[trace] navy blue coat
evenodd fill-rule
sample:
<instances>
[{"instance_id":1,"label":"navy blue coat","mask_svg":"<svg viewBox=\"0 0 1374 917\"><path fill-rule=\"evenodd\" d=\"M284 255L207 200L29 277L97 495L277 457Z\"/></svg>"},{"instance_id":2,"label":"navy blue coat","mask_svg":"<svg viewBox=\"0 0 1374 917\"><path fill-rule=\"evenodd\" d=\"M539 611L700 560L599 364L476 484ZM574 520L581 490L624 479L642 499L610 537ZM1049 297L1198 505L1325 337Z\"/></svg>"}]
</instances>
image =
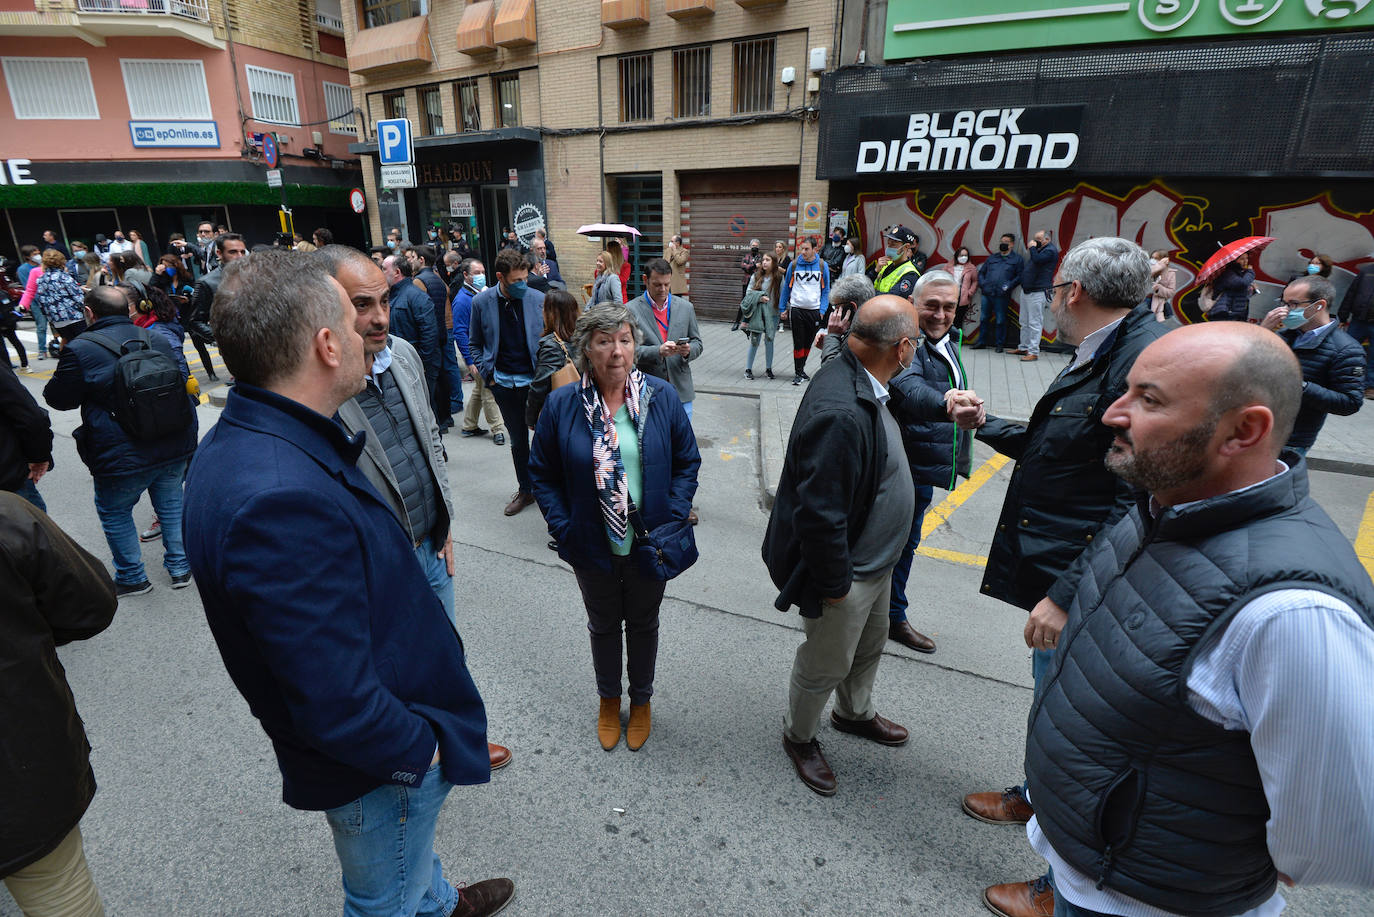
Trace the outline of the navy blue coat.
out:
<instances>
[{"instance_id":1,"label":"navy blue coat","mask_svg":"<svg viewBox=\"0 0 1374 917\"><path fill-rule=\"evenodd\" d=\"M1038 245L1028 248L1028 258L1022 273L1021 284L1023 290L1027 292L1047 291L1052 286L1054 274L1059 258L1059 249L1051 242L1043 245Z\"/></svg>"},{"instance_id":2,"label":"navy blue coat","mask_svg":"<svg viewBox=\"0 0 1374 917\"><path fill-rule=\"evenodd\" d=\"M956 485L956 476L968 477L971 472L972 431L959 431L953 422L931 418L927 405L920 402L922 388L930 389L942 396L952 388L954 376L950 367L926 338L915 350L911 367L893 378L888 387L902 397L893 397L889 408L901 425L902 439L915 485L933 485L952 490Z\"/></svg>"},{"instance_id":3,"label":"navy blue coat","mask_svg":"<svg viewBox=\"0 0 1374 917\"><path fill-rule=\"evenodd\" d=\"M499 349L500 329L499 303L500 283L483 290L472 298L469 332L470 363L489 386L494 381L495 361ZM521 302L526 341L532 366L537 366L539 341L543 332L543 306L544 294L531 288L527 289Z\"/></svg>"},{"instance_id":4,"label":"navy blue coat","mask_svg":"<svg viewBox=\"0 0 1374 917\"><path fill-rule=\"evenodd\" d=\"M1232 261L1211 281L1215 300L1214 305L1210 313L1227 313L1234 319L1243 320L1248 318L1250 307L1250 289L1256 275L1253 269L1241 269L1238 263Z\"/></svg>"},{"instance_id":5,"label":"navy blue coat","mask_svg":"<svg viewBox=\"0 0 1374 917\"><path fill-rule=\"evenodd\" d=\"M1005 255L996 251L988 257L978 269L980 288L985 296L1005 296L1021 282L1025 261L1013 251Z\"/></svg>"},{"instance_id":6,"label":"navy blue coat","mask_svg":"<svg viewBox=\"0 0 1374 917\"><path fill-rule=\"evenodd\" d=\"M1364 403L1366 359L1362 345L1339 327L1329 328L1318 340L1296 344L1302 333L1296 330L1284 332L1283 336L1290 344L1302 367L1304 385L1300 407L1293 430L1285 445L1296 448L1311 448L1329 413L1347 417L1357 412Z\"/></svg>"},{"instance_id":7,"label":"navy blue coat","mask_svg":"<svg viewBox=\"0 0 1374 917\"><path fill-rule=\"evenodd\" d=\"M187 553L210 627L230 676L273 743L282 777L284 802L299 809L324 810L352 801L383 784L417 786L424 778L438 744L443 778L455 784L477 784L490 779L485 710L466 666L463 647L391 509L355 465L364 445L361 435L351 440L337 423L293 401L241 382L232 389L220 421L207 435L187 477L184 518Z\"/></svg>"},{"instance_id":8,"label":"navy blue coat","mask_svg":"<svg viewBox=\"0 0 1374 917\"><path fill-rule=\"evenodd\" d=\"M412 344L419 355L424 369L427 385L432 398L442 364L441 334L434 304L426 293L416 286L412 278L404 278L391 288L389 298L390 308L390 332Z\"/></svg>"},{"instance_id":9,"label":"navy blue coat","mask_svg":"<svg viewBox=\"0 0 1374 917\"><path fill-rule=\"evenodd\" d=\"M199 422L194 415L190 426L183 432L152 441L133 441L110 413L116 356L93 340L77 337L63 349L54 373L44 389L45 401L56 410L81 409L82 425L73 433L80 456L94 476L113 476L135 473L188 458L196 449ZM99 317L82 335L94 331L103 332L117 345L145 333L153 347L175 357L167 338L157 331L137 328L126 315ZM184 356L180 363L185 376Z\"/></svg>"},{"instance_id":10,"label":"navy blue coat","mask_svg":"<svg viewBox=\"0 0 1374 917\"><path fill-rule=\"evenodd\" d=\"M529 461L534 495L544 515L551 536L558 544L558 555L576 569L610 571L610 546L593 477L591 436L580 394L581 384L565 385L550 394L540 415ZM693 430L674 388L667 381L645 374L649 396L639 445L643 478L643 493L639 508L646 527L651 530L673 520L686 520L697 488L700 459Z\"/></svg>"}]
</instances>

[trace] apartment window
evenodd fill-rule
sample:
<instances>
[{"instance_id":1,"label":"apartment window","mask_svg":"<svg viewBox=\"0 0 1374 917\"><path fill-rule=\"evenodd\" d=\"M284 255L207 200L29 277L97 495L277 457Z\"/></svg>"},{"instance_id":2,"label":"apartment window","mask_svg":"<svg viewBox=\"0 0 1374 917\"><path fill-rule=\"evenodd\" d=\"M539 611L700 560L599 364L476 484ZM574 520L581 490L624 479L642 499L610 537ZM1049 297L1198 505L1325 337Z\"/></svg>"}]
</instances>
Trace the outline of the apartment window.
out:
<instances>
[{"instance_id":1,"label":"apartment window","mask_svg":"<svg viewBox=\"0 0 1374 917\"><path fill-rule=\"evenodd\" d=\"M16 119L96 119L100 117L87 62L85 58L0 57Z\"/></svg>"},{"instance_id":2,"label":"apartment window","mask_svg":"<svg viewBox=\"0 0 1374 917\"><path fill-rule=\"evenodd\" d=\"M774 66L776 45L774 38L734 41L733 46L733 112L737 114L770 111L773 107Z\"/></svg>"},{"instance_id":3,"label":"apartment window","mask_svg":"<svg viewBox=\"0 0 1374 917\"><path fill-rule=\"evenodd\" d=\"M473 78L457 81L456 88L456 109L462 131L481 131L479 84L478 80Z\"/></svg>"},{"instance_id":4,"label":"apartment window","mask_svg":"<svg viewBox=\"0 0 1374 917\"><path fill-rule=\"evenodd\" d=\"M435 85L420 88L419 97L424 134L432 136L444 134L444 129L442 113L441 92L439 86Z\"/></svg>"},{"instance_id":5,"label":"apartment window","mask_svg":"<svg viewBox=\"0 0 1374 917\"><path fill-rule=\"evenodd\" d=\"M254 119L268 123L300 126L294 74L248 65L246 71Z\"/></svg>"},{"instance_id":6,"label":"apartment window","mask_svg":"<svg viewBox=\"0 0 1374 917\"><path fill-rule=\"evenodd\" d=\"M203 64L200 60L120 59L131 118L137 119L199 120L212 118Z\"/></svg>"},{"instance_id":7,"label":"apartment window","mask_svg":"<svg viewBox=\"0 0 1374 917\"><path fill-rule=\"evenodd\" d=\"M429 4L424 0L363 0L363 27L376 27L427 14Z\"/></svg>"},{"instance_id":8,"label":"apartment window","mask_svg":"<svg viewBox=\"0 0 1374 917\"><path fill-rule=\"evenodd\" d=\"M357 130L353 96L349 86L324 81L323 85L326 115L329 119L329 130L333 133L356 135Z\"/></svg>"},{"instance_id":9,"label":"apartment window","mask_svg":"<svg viewBox=\"0 0 1374 917\"><path fill-rule=\"evenodd\" d=\"M710 116L710 46L699 46L690 48L674 49L673 54L673 118L690 118Z\"/></svg>"},{"instance_id":10,"label":"apartment window","mask_svg":"<svg viewBox=\"0 0 1374 917\"><path fill-rule=\"evenodd\" d=\"M652 75L652 53L643 53L623 56L617 59L619 78L619 113L621 122L648 121L653 120Z\"/></svg>"},{"instance_id":11,"label":"apartment window","mask_svg":"<svg viewBox=\"0 0 1374 917\"><path fill-rule=\"evenodd\" d=\"M499 127L514 127L520 125L520 109L519 74L508 74L493 77L497 107L497 117Z\"/></svg>"},{"instance_id":12,"label":"apartment window","mask_svg":"<svg viewBox=\"0 0 1374 917\"><path fill-rule=\"evenodd\" d=\"M382 97L384 117L388 119L402 119L407 117L405 96L403 91L384 94Z\"/></svg>"}]
</instances>

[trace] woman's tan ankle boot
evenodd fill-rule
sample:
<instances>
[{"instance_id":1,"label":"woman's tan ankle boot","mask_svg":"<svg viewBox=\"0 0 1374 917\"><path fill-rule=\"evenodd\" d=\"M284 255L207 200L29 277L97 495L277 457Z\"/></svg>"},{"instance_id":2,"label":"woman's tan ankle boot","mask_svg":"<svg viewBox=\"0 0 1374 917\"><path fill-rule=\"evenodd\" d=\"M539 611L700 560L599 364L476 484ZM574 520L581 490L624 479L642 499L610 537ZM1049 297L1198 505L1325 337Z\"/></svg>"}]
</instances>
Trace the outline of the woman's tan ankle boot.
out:
<instances>
[{"instance_id":1,"label":"woman's tan ankle boot","mask_svg":"<svg viewBox=\"0 0 1374 917\"><path fill-rule=\"evenodd\" d=\"M632 751L637 751L644 745L651 731L650 703L640 705L631 704L630 709L629 723L626 729L626 739L627 747Z\"/></svg>"},{"instance_id":2,"label":"woman's tan ankle boot","mask_svg":"<svg viewBox=\"0 0 1374 917\"><path fill-rule=\"evenodd\" d=\"M604 750L610 751L615 748L619 741L621 732L620 713L620 698L601 698L597 726L597 733L599 741Z\"/></svg>"}]
</instances>

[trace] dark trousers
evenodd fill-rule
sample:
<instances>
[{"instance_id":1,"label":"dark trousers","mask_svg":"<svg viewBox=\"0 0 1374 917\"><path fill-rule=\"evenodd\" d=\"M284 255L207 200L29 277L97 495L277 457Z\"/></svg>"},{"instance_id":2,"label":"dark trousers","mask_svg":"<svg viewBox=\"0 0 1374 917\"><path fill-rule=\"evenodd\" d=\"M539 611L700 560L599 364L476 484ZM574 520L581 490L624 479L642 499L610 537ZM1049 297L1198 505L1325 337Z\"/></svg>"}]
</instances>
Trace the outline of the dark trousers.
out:
<instances>
[{"instance_id":1,"label":"dark trousers","mask_svg":"<svg viewBox=\"0 0 1374 917\"><path fill-rule=\"evenodd\" d=\"M532 494L532 486L528 468L530 438L525 416L529 386L509 387L492 383L490 387L505 425L507 437L516 474L519 493Z\"/></svg>"},{"instance_id":2,"label":"dark trousers","mask_svg":"<svg viewBox=\"0 0 1374 917\"><path fill-rule=\"evenodd\" d=\"M604 698L619 698L621 694L621 635L623 626L630 701L634 706L648 703L652 695L658 644L659 610L667 583L643 575L631 557L612 556L610 573L593 570L575 570L587 612L593 662L598 694Z\"/></svg>"},{"instance_id":3,"label":"dark trousers","mask_svg":"<svg viewBox=\"0 0 1374 917\"><path fill-rule=\"evenodd\" d=\"M915 506L912 526L907 544L892 573L889 618L892 623L899 623L907 620L908 600L906 590L912 564L914 552L919 545L922 533L923 518L933 498L933 487L929 485L916 485L915 490Z\"/></svg>"},{"instance_id":4,"label":"dark trousers","mask_svg":"<svg viewBox=\"0 0 1374 917\"><path fill-rule=\"evenodd\" d=\"M983 298L981 326L979 330L979 347L993 344L997 347L1004 347L1007 327L1007 311L1010 298L1008 294L990 295L985 294ZM991 333L995 340L988 338Z\"/></svg>"},{"instance_id":5,"label":"dark trousers","mask_svg":"<svg viewBox=\"0 0 1374 917\"><path fill-rule=\"evenodd\" d=\"M807 309L790 309L789 316L794 347L795 374L800 375L804 373L806 361L820 324L820 311Z\"/></svg>"},{"instance_id":6,"label":"dark trousers","mask_svg":"<svg viewBox=\"0 0 1374 917\"><path fill-rule=\"evenodd\" d=\"M207 376L214 376L215 374L213 362L206 342L202 340L194 335L190 335L193 344L200 357L203 368Z\"/></svg>"},{"instance_id":7,"label":"dark trousers","mask_svg":"<svg viewBox=\"0 0 1374 917\"><path fill-rule=\"evenodd\" d=\"M8 341L12 343L20 359L22 366L27 367L29 363L26 349L17 336L17 329L13 326L0 331L0 349L4 350L7 362L9 362L9 353L4 341Z\"/></svg>"},{"instance_id":8,"label":"dark trousers","mask_svg":"<svg viewBox=\"0 0 1374 917\"><path fill-rule=\"evenodd\" d=\"M445 338L442 365L437 382L433 407L436 421L440 426L451 425L455 414L461 415L464 407L461 377L456 357L455 345L451 338Z\"/></svg>"},{"instance_id":9,"label":"dark trousers","mask_svg":"<svg viewBox=\"0 0 1374 917\"><path fill-rule=\"evenodd\" d=\"M1366 370L1364 378L1364 384L1366 388L1374 388L1374 322L1352 318L1349 322L1347 330L1351 337L1364 346L1366 350Z\"/></svg>"}]
</instances>

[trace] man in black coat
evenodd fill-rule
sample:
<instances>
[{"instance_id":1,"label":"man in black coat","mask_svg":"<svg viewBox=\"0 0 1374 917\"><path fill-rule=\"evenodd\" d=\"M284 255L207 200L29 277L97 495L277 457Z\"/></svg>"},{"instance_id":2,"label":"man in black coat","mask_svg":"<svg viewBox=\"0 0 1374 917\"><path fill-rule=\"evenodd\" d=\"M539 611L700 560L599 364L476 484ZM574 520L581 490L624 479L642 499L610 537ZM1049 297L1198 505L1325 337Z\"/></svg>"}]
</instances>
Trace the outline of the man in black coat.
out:
<instances>
[{"instance_id":1,"label":"man in black coat","mask_svg":"<svg viewBox=\"0 0 1374 917\"><path fill-rule=\"evenodd\" d=\"M87 867L78 825L97 788L89 759L90 747L55 647L94 636L109 627L117 607L113 584L102 563L75 543L45 514L14 494L0 492L0 643L0 720L6 733L5 754L0 754L0 874L23 913L101 914L100 899Z\"/></svg>"},{"instance_id":2,"label":"man in black coat","mask_svg":"<svg viewBox=\"0 0 1374 917\"><path fill-rule=\"evenodd\" d=\"M442 370L442 352L439 346L439 319L432 299L414 283L412 266L405 255L388 255L383 262L383 270L389 289L390 324L392 333L412 344L420 356L423 365L430 398L433 405L439 375Z\"/></svg>"},{"instance_id":3,"label":"man in black coat","mask_svg":"<svg viewBox=\"0 0 1374 917\"><path fill-rule=\"evenodd\" d=\"M1366 359L1365 387L1364 398L1374 400L1374 261L1360 266L1355 279L1350 286L1339 307L1338 318L1353 339L1369 348Z\"/></svg>"},{"instance_id":4,"label":"man in black coat","mask_svg":"<svg viewBox=\"0 0 1374 917\"><path fill-rule=\"evenodd\" d=\"M1285 449L1306 457L1329 413L1347 417L1357 412L1364 402L1366 357L1361 344L1339 328L1330 311L1336 290L1329 279L1316 275L1302 276L1288 284L1283 293L1280 305L1269 312L1261 322L1261 326L1280 334L1293 350L1302 367L1303 389L1299 412Z\"/></svg>"},{"instance_id":5,"label":"man in black coat","mask_svg":"<svg viewBox=\"0 0 1374 917\"><path fill-rule=\"evenodd\" d=\"M53 436L49 415L36 401L11 368L4 367L0 369L0 490L11 491L26 499L41 510L46 511L46 506L36 487L37 482L51 469Z\"/></svg>"},{"instance_id":6,"label":"man in black coat","mask_svg":"<svg viewBox=\"0 0 1374 917\"><path fill-rule=\"evenodd\" d=\"M1127 375L1140 352L1169 329L1155 319L1145 300L1151 285L1149 257L1139 245L1121 238L1099 237L1078 244L1061 259L1049 306L1056 319L1061 339L1078 347L1071 364L1048 388L1025 425L988 416L976 436L1016 461L991 547L981 589L982 593L1031 612L1033 621L1046 612L1056 581L1104 526L1121 518L1134 503L1131 486L1106 469L1103 460L1115 432L1101 423L1102 414L1127 388ZM1003 792L971 793L964 798L963 810L973 818L993 824L1026 823L1033 813L1020 786ZM1013 915L1032 914L1054 897L1052 887L1039 880L991 886L985 893L985 904ZM1036 650L1032 658L1033 675L1039 680L1048 666L1053 650ZM1058 607L1067 607L1071 596L1059 596Z\"/></svg>"}]
</instances>

